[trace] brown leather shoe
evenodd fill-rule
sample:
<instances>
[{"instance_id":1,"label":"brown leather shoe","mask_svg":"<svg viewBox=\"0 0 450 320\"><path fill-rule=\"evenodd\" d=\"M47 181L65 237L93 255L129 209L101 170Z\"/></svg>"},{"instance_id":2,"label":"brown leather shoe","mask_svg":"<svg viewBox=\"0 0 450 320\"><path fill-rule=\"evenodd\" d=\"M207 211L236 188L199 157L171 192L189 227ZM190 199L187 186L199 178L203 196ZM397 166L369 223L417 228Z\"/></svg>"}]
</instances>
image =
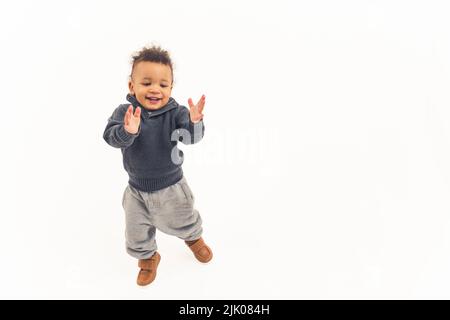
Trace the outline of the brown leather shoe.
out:
<instances>
[{"instance_id":1,"label":"brown leather shoe","mask_svg":"<svg viewBox=\"0 0 450 320\"><path fill-rule=\"evenodd\" d=\"M200 238L193 243L191 242L193 241L185 241L185 242L194 254L198 261L205 263L209 262L212 259L213 255L212 250L207 246L202 238Z\"/></svg>"},{"instance_id":2,"label":"brown leather shoe","mask_svg":"<svg viewBox=\"0 0 450 320\"><path fill-rule=\"evenodd\" d=\"M138 265L141 269L139 272L137 279L137 283L138 285L143 286L150 284L155 279L157 271L157 268L161 258L158 252L155 252L153 256L151 258L147 259L140 259L138 263Z\"/></svg>"}]
</instances>

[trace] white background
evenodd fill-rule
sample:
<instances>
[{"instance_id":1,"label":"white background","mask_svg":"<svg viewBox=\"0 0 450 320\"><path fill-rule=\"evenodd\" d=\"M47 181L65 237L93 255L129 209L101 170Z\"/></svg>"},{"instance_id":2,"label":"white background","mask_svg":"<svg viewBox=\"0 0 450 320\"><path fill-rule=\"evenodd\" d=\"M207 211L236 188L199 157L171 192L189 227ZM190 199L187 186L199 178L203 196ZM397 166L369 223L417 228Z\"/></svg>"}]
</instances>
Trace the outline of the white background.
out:
<instances>
[{"instance_id":1,"label":"white background","mask_svg":"<svg viewBox=\"0 0 450 320\"><path fill-rule=\"evenodd\" d=\"M450 299L450 96L450 8L446 1L203 1L78 1L25 1L1 2L0 9L2 118L1 137L0 298L115 299ZM131 55L145 45L158 44L169 50L175 63L175 86L172 96L180 103L206 95L204 140L193 146L182 146L186 156L184 171L196 198L196 205L204 219L204 236L215 252L214 260L208 265L199 264L180 240L158 232L157 241L162 258L154 284L143 289L136 285L137 262L125 253L122 196L127 182L120 151L106 144L102 136L108 118L119 103L125 103Z\"/></svg>"}]
</instances>

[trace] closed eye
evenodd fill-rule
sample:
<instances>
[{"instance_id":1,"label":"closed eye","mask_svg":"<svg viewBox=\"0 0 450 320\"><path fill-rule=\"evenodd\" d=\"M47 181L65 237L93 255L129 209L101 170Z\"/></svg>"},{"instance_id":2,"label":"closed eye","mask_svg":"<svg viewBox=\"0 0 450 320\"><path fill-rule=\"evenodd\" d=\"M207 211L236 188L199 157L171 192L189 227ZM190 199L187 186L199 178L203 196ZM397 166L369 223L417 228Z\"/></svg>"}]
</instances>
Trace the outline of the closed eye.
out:
<instances>
[{"instance_id":1,"label":"closed eye","mask_svg":"<svg viewBox=\"0 0 450 320\"><path fill-rule=\"evenodd\" d=\"M151 85L151 83L142 83L143 86L147 86ZM159 85L163 88L164 88L168 87L168 85Z\"/></svg>"}]
</instances>

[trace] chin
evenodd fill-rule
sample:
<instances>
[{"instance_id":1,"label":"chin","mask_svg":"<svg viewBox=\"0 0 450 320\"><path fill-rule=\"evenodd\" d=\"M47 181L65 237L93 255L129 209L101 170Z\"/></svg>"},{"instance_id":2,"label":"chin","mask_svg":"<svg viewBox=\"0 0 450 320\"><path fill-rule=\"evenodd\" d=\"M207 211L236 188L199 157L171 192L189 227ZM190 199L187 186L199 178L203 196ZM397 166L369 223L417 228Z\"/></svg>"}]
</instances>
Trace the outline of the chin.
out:
<instances>
[{"instance_id":1,"label":"chin","mask_svg":"<svg viewBox=\"0 0 450 320\"><path fill-rule=\"evenodd\" d=\"M151 110L156 110L161 108L163 106L160 104L156 105L144 105L146 109Z\"/></svg>"}]
</instances>

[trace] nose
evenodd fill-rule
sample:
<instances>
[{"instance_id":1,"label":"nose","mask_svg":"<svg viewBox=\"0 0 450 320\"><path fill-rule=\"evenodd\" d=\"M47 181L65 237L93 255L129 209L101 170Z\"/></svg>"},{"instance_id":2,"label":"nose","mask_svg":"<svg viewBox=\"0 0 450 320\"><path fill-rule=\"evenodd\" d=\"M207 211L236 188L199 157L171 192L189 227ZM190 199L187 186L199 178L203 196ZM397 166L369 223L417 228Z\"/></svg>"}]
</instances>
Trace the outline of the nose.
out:
<instances>
[{"instance_id":1,"label":"nose","mask_svg":"<svg viewBox=\"0 0 450 320\"><path fill-rule=\"evenodd\" d=\"M158 89L154 87L150 87L149 90L150 93L159 93L159 90Z\"/></svg>"}]
</instances>

